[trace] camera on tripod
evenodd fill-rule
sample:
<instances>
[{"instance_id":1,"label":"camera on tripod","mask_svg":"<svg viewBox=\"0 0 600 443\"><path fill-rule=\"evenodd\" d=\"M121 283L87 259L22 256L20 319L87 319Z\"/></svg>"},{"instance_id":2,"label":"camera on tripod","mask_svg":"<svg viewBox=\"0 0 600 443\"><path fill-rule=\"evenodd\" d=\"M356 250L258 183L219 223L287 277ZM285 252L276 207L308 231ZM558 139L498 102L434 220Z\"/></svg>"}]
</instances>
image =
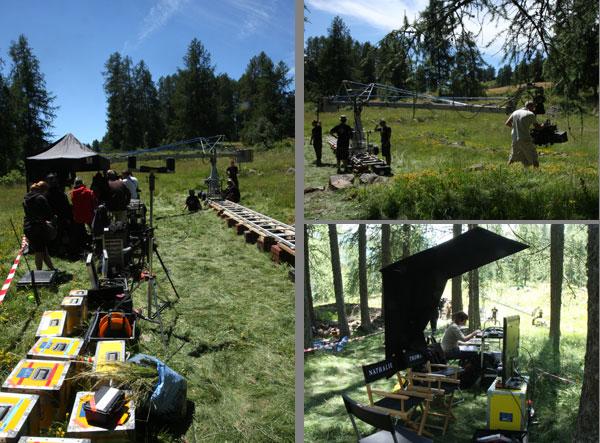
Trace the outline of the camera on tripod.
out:
<instances>
[{"instance_id":1,"label":"camera on tripod","mask_svg":"<svg viewBox=\"0 0 600 443\"><path fill-rule=\"evenodd\" d=\"M550 120L546 120L543 124L536 128L536 126L530 130L534 145L547 145L563 143L568 142L567 131L558 131L556 124L552 124Z\"/></svg>"}]
</instances>

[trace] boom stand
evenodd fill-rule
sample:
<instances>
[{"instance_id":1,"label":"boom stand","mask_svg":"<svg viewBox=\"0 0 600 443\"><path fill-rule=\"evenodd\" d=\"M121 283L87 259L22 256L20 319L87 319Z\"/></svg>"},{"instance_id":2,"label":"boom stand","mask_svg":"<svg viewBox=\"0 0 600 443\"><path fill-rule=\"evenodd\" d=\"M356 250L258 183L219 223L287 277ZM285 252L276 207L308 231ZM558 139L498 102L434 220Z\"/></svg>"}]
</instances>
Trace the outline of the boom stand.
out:
<instances>
[{"instance_id":1,"label":"boom stand","mask_svg":"<svg viewBox=\"0 0 600 443\"><path fill-rule=\"evenodd\" d=\"M168 270L163 261L158 251L158 247L154 241L153 212L153 202L155 186L155 175L151 172L149 176L150 206L148 245L147 255L148 261L148 272L147 279L148 283L147 290L147 315L150 320L158 317L162 328L162 321L159 316L165 309L171 306L171 302L168 300L160 304L158 299L156 278L153 272L153 254L155 253L164 272L178 300L180 297ZM153 313L153 303L155 310Z\"/></svg>"},{"instance_id":2,"label":"boom stand","mask_svg":"<svg viewBox=\"0 0 600 443\"><path fill-rule=\"evenodd\" d=\"M154 279L153 272L153 257L154 243L153 220L153 202L155 186L155 176L153 172L150 172L148 179L149 179L150 203L150 213L149 218L150 234L148 240L148 248L147 252L148 256L148 271L149 277L147 291L147 313L150 318L152 314L152 304L154 291L151 280Z\"/></svg>"}]
</instances>

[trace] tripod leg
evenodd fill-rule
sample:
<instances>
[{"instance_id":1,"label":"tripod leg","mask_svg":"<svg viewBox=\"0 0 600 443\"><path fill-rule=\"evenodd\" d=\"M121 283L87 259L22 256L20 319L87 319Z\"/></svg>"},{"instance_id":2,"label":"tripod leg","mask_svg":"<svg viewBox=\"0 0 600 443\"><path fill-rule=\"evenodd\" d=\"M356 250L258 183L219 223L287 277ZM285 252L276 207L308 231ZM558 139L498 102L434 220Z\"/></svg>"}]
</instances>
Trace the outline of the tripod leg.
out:
<instances>
[{"instance_id":1,"label":"tripod leg","mask_svg":"<svg viewBox=\"0 0 600 443\"><path fill-rule=\"evenodd\" d=\"M160 330L161 338L163 345L166 349L168 344L165 336L164 327L161 314L162 309L158 309L156 313L156 317L158 317L158 321ZM157 285L155 280L153 278L152 282L154 302L157 307L159 306L159 301L157 291Z\"/></svg>"},{"instance_id":2,"label":"tripod leg","mask_svg":"<svg viewBox=\"0 0 600 443\"><path fill-rule=\"evenodd\" d=\"M156 244L153 244L153 249L161 265L161 266L165 273L174 292L178 300L180 297L172 280L170 276L170 274L163 261L158 251Z\"/></svg>"}]
</instances>

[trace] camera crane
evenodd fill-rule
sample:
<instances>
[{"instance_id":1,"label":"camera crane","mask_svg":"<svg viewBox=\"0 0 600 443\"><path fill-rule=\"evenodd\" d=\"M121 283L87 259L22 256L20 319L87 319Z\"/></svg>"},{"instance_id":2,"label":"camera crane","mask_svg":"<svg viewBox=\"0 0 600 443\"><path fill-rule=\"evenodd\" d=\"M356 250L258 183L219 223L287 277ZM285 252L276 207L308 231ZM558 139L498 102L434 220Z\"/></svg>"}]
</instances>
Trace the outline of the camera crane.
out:
<instances>
[{"instance_id":1,"label":"camera crane","mask_svg":"<svg viewBox=\"0 0 600 443\"><path fill-rule=\"evenodd\" d=\"M130 169L135 169L136 160L136 156L149 154L147 159L160 158L157 156L152 156L151 154L163 151L192 151L188 158L192 157L197 158L208 158L210 162L211 166L209 177L205 179L205 183L208 187L208 196L211 198L220 198L221 194L220 183L220 179L217 168L217 157L234 157L238 163L253 161L253 151L250 149L237 149L230 145L225 145L225 135L213 135L215 136L203 137L203 136L179 141L155 147L121 153L111 156L111 158L118 158L127 157L128 161ZM166 168L153 168L156 172L175 172L167 166ZM149 172L152 168L144 167L140 167L140 172Z\"/></svg>"},{"instance_id":2,"label":"camera crane","mask_svg":"<svg viewBox=\"0 0 600 443\"><path fill-rule=\"evenodd\" d=\"M455 97L435 96L377 83L366 84L349 80L343 80L337 95L320 98L317 108L317 114L328 105L343 106L352 106L354 119L354 138L352 142L352 151L371 153L374 147L369 144L368 135L371 131L364 131L361 115L363 106L375 107L406 108L413 109L413 117L415 109L444 110L493 113L502 113L509 115L514 111L525 96L535 103L535 114L545 114L544 101L545 103L544 88L532 83L528 83L519 87L514 93L506 97ZM556 131L556 126L547 121L542 127L547 127L546 132L557 133L555 137L551 138L545 137L538 144L560 143L566 141L566 136Z\"/></svg>"}]
</instances>

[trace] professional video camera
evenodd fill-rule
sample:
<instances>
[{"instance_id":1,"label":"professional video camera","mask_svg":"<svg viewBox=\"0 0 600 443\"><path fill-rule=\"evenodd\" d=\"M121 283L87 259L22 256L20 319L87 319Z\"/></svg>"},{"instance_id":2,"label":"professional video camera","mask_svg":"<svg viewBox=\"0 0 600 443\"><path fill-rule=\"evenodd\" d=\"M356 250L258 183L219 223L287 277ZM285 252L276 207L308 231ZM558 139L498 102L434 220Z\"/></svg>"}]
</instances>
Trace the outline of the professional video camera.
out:
<instances>
[{"instance_id":1,"label":"professional video camera","mask_svg":"<svg viewBox=\"0 0 600 443\"><path fill-rule=\"evenodd\" d=\"M566 131L558 131L556 124L552 124L549 119L545 121L545 122L538 127L535 127L530 130L530 133L533 139L533 143L536 145L548 145L553 144L564 143L568 141L568 139Z\"/></svg>"},{"instance_id":2,"label":"professional video camera","mask_svg":"<svg viewBox=\"0 0 600 443\"><path fill-rule=\"evenodd\" d=\"M145 258L148 254L149 246L149 239L152 233L146 222L146 207L140 200L131 200L127 209L127 221L116 221L108 222L103 226L100 235L96 234L96 255L99 263L98 270L104 278L137 278L141 272Z\"/></svg>"}]
</instances>

